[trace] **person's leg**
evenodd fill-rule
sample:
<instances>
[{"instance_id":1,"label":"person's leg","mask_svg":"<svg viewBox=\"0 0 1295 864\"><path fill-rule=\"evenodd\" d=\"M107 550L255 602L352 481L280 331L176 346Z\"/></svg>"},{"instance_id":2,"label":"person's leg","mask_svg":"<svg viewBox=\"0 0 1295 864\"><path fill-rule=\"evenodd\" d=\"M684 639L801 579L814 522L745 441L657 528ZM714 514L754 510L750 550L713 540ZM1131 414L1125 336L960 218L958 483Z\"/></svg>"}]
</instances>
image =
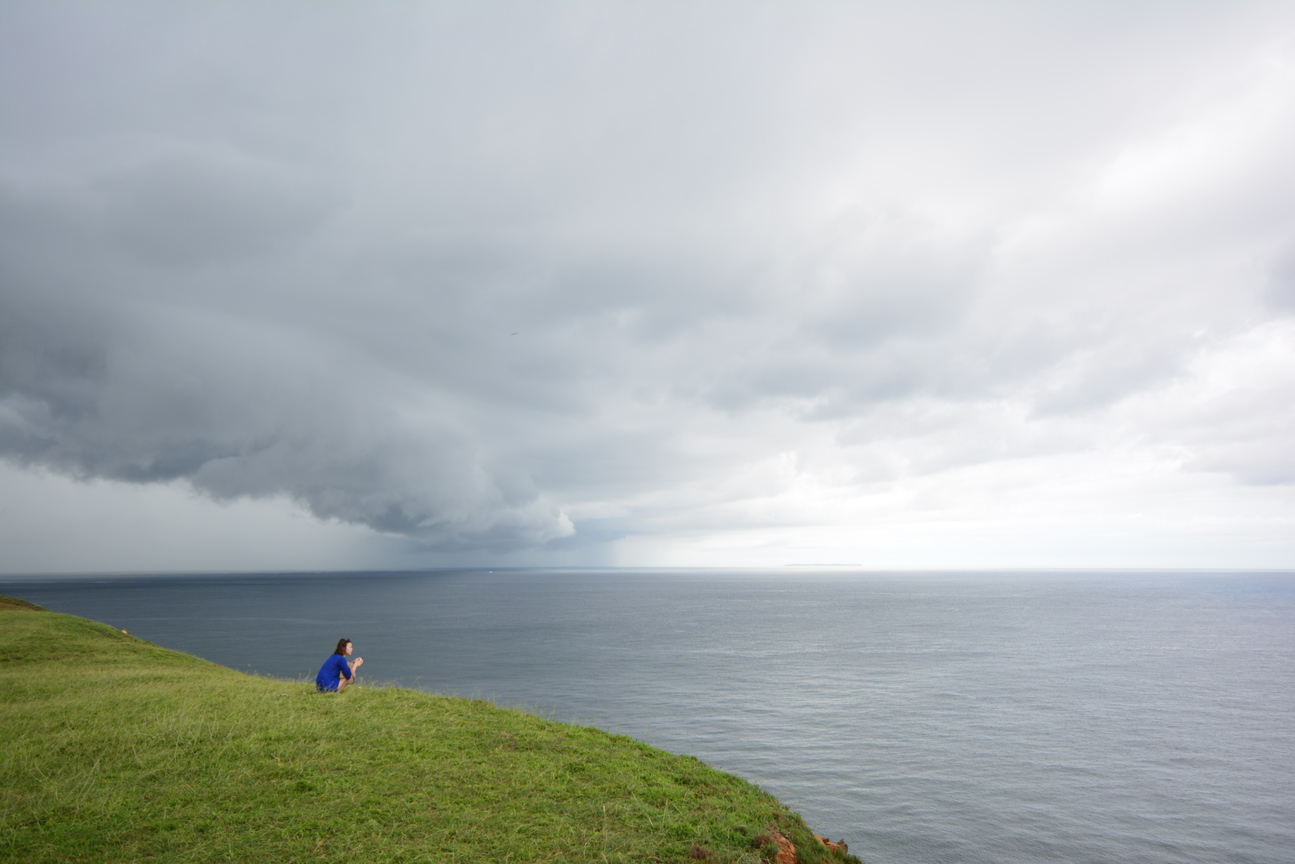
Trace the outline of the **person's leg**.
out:
<instances>
[{"instance_id":1,"label":"person's leg","mask_svg":"<svg viewBox=\"0 0 1295 864\"><path fill-rule=\"evenodd\" d=\"M348 679L339 675L339 680L338 684L337 691L340 692L345 689L352 679Z\"/></svg>"}]
</instances>

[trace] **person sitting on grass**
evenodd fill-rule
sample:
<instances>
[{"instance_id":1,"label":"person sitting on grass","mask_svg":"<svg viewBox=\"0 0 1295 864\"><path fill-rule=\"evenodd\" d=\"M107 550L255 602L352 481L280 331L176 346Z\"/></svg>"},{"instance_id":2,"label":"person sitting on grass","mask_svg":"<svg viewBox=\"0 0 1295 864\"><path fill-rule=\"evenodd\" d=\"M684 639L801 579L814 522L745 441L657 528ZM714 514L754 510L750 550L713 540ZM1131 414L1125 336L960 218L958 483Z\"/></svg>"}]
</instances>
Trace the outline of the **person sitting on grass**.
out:
<instances>
[{"instance_id":1,"label":"person sitting on grass","mask_svg":"<svg viewBox=\"0 0 1295 864\"><path fill-rule=\"evenodd\" d=\"M351 641L344 638L338 641L337 649L323 664L316 678L317 689L321 692L339 692L353 681L355 671L364 663L361 657L349 662L345 658L352 653L353 647Z\"/></svg>"}]
</instances>

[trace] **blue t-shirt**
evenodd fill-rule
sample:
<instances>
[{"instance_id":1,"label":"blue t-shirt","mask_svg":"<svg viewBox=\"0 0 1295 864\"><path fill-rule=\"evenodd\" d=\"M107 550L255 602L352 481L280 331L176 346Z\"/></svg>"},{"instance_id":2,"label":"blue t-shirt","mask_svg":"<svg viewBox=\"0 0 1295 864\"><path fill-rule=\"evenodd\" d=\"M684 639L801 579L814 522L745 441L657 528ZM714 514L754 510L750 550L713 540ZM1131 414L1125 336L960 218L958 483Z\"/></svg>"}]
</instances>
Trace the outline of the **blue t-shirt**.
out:
<instances>
[{"instance_id":1,"label":"blue t-shirt","mask_svg":"<svg viewBox=\"0 0 1295 864\"><path fill-rule=\"evenodd\" d=\"M318 674L316 680L317 688L322 691L337 691L339 683L339 675L351 680L352 674L345 655L333 654L325 661Z\"/></svg>"}]
</instances>

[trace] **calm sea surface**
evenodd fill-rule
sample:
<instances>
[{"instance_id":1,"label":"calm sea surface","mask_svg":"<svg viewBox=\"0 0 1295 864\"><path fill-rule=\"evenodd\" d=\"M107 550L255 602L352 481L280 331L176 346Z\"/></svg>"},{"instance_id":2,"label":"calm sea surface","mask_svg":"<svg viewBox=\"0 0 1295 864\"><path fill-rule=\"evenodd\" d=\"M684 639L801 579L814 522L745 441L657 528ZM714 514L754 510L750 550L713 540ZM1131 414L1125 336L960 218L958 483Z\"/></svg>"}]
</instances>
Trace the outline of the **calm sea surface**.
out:
<instances>
[{"instance_id":1,"label":"calm sea surface","mask_svg":"<svg viewBox=\"0 0 1295 864\"><path fill-rule=\"evenodd\" d=\"M693 755L766 788L871 864L935 864L939 862L1295 862L1295 573L916 574L496 571L407 574L127 577L0 581L0 592L129 629L143 638L236 668L310 679L340 637L349 637L366 661L361 678L468 696L627 734L669 750Z\"/></svg>"}]
</instances>

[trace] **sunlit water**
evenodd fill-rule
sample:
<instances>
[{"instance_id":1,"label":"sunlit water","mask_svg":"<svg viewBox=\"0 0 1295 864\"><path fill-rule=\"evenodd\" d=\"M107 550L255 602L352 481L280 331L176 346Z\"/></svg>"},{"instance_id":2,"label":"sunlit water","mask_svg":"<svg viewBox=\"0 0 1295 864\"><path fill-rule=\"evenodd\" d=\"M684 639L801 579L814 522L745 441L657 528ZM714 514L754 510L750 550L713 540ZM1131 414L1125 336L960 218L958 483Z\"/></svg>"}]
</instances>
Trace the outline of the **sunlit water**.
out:
<instances>
[{"instance_id":1,"label":"sunlit water","mask_svg":"<svg viewBox=\"0 0 1295 864\"><path fill-rule=\"evenodd\" d=\"M1295 862L1295 574L844 574L673 572L537 572L112 578L0 582L0 592L110 623L151 641L238 668L297 678L312 677L339 637L349 637L366 661L362 678L472 696L626 734L690 755L760 784L872 864L962 862Z\"/></svg>"}]
</instances>

